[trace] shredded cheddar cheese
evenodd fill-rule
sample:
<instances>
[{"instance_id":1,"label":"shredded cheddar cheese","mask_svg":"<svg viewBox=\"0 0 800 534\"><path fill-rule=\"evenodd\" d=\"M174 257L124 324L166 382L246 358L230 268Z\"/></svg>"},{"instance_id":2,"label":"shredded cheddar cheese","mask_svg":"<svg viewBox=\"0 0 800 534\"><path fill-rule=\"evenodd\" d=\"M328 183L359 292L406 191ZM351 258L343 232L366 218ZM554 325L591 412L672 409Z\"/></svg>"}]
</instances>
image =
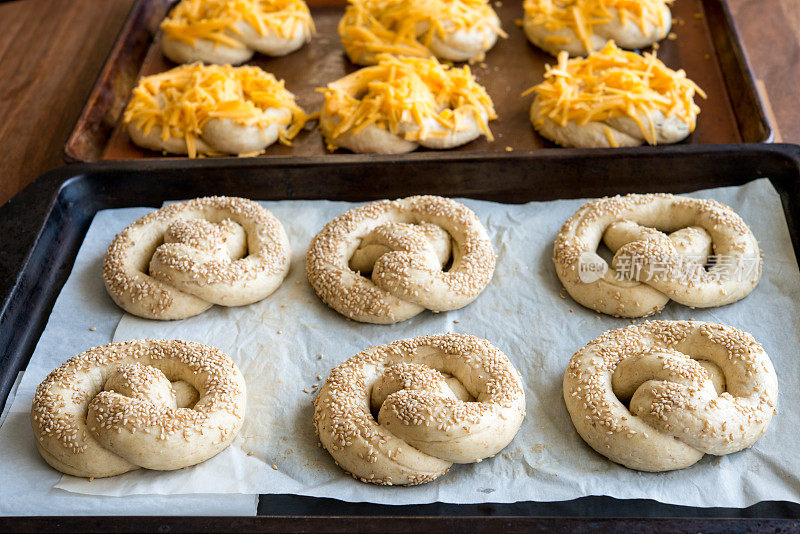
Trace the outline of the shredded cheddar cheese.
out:
<instances>
[{"instance_id":1,"label":"shredded cheddar cheese","mask_svg":"<svg viewBox=\"0 0 800 534\"><path fill-rule=\"evenodd\" d=\"M352 57L388 53L413 57L427 57L431 55L429 47L434 36L444 38L446 34L461 30L470 30L497 18L487 0L349 0L349 4L337 30L345 48ZM497 24L491 27L501 36L507 36Z\"/></svg>"},{"instance_id":2,"label":"shredded cheddar cheese","mask_svg":"<svg viewBox=\"0 0 800 534\"><path fill-rule=\"evenodd\" d=\"M526 17L534 24L543 26L549 31L557 31L566 27L572 29L587 51L592 51L591 39L594 27L612 22L615 10L623 26L629 21L636 23L645 35L650 25L663 29L667 23L664 19L663 6L670 4L675 0L525 0L523 4ZM555 44L564 44L567 39L561 36L552 36L545 39Z\"/></svg>"},{"instance_id":3,"label":"shredded cheddar cheese","mask_svg":"<svg viewBox=\"0 0 800 534\"><path fill-rule=\"evenodd\" d=\"M161 127L161 139L180 138L185 140L190 157L197 157L196 142L201 136L204 125L211 119L229 119L239 125L265 127L275 123L285 126L280 135L280 141L286 145L300 131L309 118L296 103L294 95L284 87L284 82L257 67L247 66L240 67L208 65L196 63L177 67L165 72L142 78L135 89L124 113L123 119L126 124L134 123L147 136L154 127ZM290 115L279 118L267 112L271 108L288 109Z\"/></svg>"},{"instance_id":4,"label":"shredded cheddar cheese","mask_svg":"<svg viewBox=\"0 0 800 534\"><path fill-rule=\"evenodd\" d=\"M593 121L602 121L616 117L629 117L636 122L646 140L655 145L656 135L651 113L659 111L666 117L677 117L690 126L692 132L696 127L696 117L700 110L693 100L696 93L706 99L705 93L681 70L675 71L668 68L652 52L642 55L619 49L612 40L600 51L592 53L586 58L569 59L567 52L560 52L556 66L546 65L545 80L523 94L535 93L540 106L541 116L550 118L563 127L571 120L580 125ZM642 116L647 116L647 122L642 121Z\"/></svg>"},{"instance_id":5,"label":"shredded cheddar cheese","mask_svg":"<svg viewBox=\"0 0 800 534\"><path fill-rule=\"evenodd\" d=\"M457 68L443 65L435 59L405 58L385 54L379 56L377 65L364 68L320 90L325 96L324 108L326 115L340 119L330 135L335 138L347 133L358 133L373 124L392 133L401 133L406 140L416 141L465 129L465 117L474 116L482 131L489 140L493 140L492 133L480 114L483 110L490 121L497 118L491 99L482 86L477 83L468 66ZM400 132L402 123L411 122L419 126L412 131ZM430 130L430 122L444 127Z\"/></svg>"},{"instance_id":6,"label":"shredded cheddar cheese","mask_svg":"<svg viewBox=\"0 0 800 534\"><path fill-rule=\"evenodd\" d=\"M270 32L284 38L292 38L296 23L303 24L308 33L314 32L313 22L308 8L303 0L182 0L161 23L162 30L170 37L193 46L196 39L204 39L218 44L241 49L245 46L236 36L242 32L237 28L237 23L242 22L249 23L262 37Z\"/></svg>"}]
</instances>

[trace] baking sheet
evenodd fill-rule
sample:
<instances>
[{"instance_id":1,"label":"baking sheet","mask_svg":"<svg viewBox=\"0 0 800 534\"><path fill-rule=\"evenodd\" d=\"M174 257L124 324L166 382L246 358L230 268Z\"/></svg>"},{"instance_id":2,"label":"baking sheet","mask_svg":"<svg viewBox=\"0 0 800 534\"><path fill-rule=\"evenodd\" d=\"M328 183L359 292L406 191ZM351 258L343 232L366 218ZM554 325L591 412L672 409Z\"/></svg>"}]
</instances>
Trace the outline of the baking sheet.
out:
<instances>
[{"instance_id":1,"label":"baking sheet","mask_svg":"<svg viewBox=\"0 0 800 534\"><path fill-rule=\"evenodd\" d=\"M71 273L56 302L49 320L13 397L9 397L0 428L0 516L33 515L67 516L72 515L171 515L235 515L240 516L255 515L258 496L237 494L203 494L177 489L170 495L129 495L122 498L109 495L83 495L54 488L61 475L44 462L38 454L29 420L29 410L35 388L47 374L70 357L90 347L110 342L123 312L108 299L100 274L102 258L108 244L123 226L150 211L144 207L101 212L96 215L80 249Z\"/></svg>"},{"instance_id":2,"label":"baking sheet","mask_svg":"<svg viewBox=\"0 0 800 534\"><path fill-rule=\"evenodd\" d=\"M354 204L341 202L284 201L263 203L283 221L294 249L292 271L280 289L265 301L240 309L213 308L201 316L177 322L152 322L124 315L113 337L117 340L145 337L182 337L219 346L238 362L248 382L248 422L231 448L202 465L172 473L136 472L91 483L65 475L56 486L70 491L107 495L193 491L288 493L390 504L441 502L463 503L566 500L586 495L608 495L620 498L650 498L671 504L741 507L763 500L800 501L800 482L794 472L800 419L782 408L800 402L797 317L800 277L778 195L766 179L738 188L722 188L696 194L729 203L751 226L762 246L766 261L763 279L753 294L739 304L703 311L671 304L658 318L707 320L726 323L751 332L771 356L780 380L779 412L766 435L750 450L720 458L708 457L687 470L661 474L637 473L613 464L584 444L573 428L561 398L561 376L571 354L603 331L627 325L630 321L597 315L564 298L551 261L552 240L561 224L582 202L577 200L511 205L465 200L487 226L499 257L493 282L473 304L459 311L442 314L427 313L395 326L366 325L345 320L319 301L303 276L302 261L306 245L323 224ZM347 478L317 442L311 422L313 395L303 392L328 374L331 367L366 347L405 337L444 331L466 332L487 338L503 350L520 371L526 386L528 416L517 438L496 457L478 464L454 467L451 472L431 484L410 488L385 488L366 485ZM129 213L108 230L109 236L136 217ZM99 261L108 238L97 252L94 271L86 274L99 280ZM102 292L95 296L105 307L114 305ZM94 306L93 299L84 299L82 306ZM19 391L36 385L22 383Z\"/></svg>"},{"instance_id":3,"label":"baking sheet","mask_svg":"<svg viewBox=\"0 0 800 534\"><path fill-rule=\"evenodd\" d=\"M720 0L680 0L672 5L674 39L666 39L659 43L658 56L668 67L684 70L708 95L708 100L696 99L701 110L696 131L683 143L701 144L769 141L771 131L740 45L734 24ZM119 119L138 77L162 72L176 66L161 55L158 26L171 2L167 0L140 0L120 37L78 123L65 148L68 157L86 161L102 159L121 160L163 158L162 154L142 149L133 144ZM545 63L555 63L555 58L530 44L516 21L523 17L520 0L492 1L508 38L502 39L487 53L485 60L470 67L494 101L499 118L489 124L496 138L492 143L483 138L452 150L458 152L504 152L508 150L530 150L556 146L535 134L529 120L529 108L534 96L521 97L522 92L541 81ZM324 97L315 90L357 69L344 54L336 28L346 6L345 0L308 0L317 31L311 42L296 52L283 57L271 58L258 54L246 64L258 66L284 80L303 108L310 113L320 108ZM267 149L264 157L284 156L331 157L318 131L311 126L297 136L290 148L276 143ZM433 159L438 152L430 152Z\"/></svg>"}]
</instances>

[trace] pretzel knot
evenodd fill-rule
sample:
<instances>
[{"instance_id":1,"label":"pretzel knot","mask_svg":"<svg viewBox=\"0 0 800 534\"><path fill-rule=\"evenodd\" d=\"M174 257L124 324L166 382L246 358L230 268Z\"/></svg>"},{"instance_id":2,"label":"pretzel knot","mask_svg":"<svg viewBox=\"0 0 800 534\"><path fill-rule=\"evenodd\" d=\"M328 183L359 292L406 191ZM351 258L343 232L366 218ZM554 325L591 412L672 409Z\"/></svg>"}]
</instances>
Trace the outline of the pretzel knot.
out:
<instances>
[{"instance_id":1,"label":"pretzel knot","mask_svg":"<svg viewBox=\"0 0 800 534\"><path fill-rule=\"evenodd\" d=\"M775 411L778 392L777 378L769 357L751 335L728 326L692 321L653 321L607 332L578 351L569 362L563 381L564 398L576 430L590 446L613 461L634 469L645 471L663 471L686 468L699 461L704 454L725 455L750 447L764 434Z\"/></svg>"},{"instance_id":2,"label":"pretzel knot","mask_svg":"<svg viewBox=\"0 0 800 534\"><path fill-rule=\"evenodd\" d=\"M464 334L441 334L407 339L367 349L334 368L315 401L314 423L322 444L341 467L363 482L386 485L414 485L429 482L447 472L453 463L473 463L494 455L509 444L521 426L525 413L525 399L520 376L503 353L485 340Z\"/></svg>"},{"instance_id":3,"label":"pretzel knot","mask_svg":"<svg viewBox=\"0 0 800 534\"><path fill-rule=\"evenodd\" d=\"M669 5L673 0L652 0L640 3L632 3L611 0L603 3L600 11L580 13L583 4L591 6L592 2L576 2L572 0L524 0L523 5L524 11L523 28L528 39L537 46L555 56L561 51L567 51L570 56L581 56L603 48L609 40L615 41L620 47L631 50L646 48L667 37L672 25L672 17Z\"/></svg>"},{"instance_id":4,"label":"pretzel knot","mask_svg":"<svg viewBox=\"0 0 800 534\"><path fill-rule=\"evenodd\" d=\"M248 0L232 2L228 0L182 0L161 23L163 33L161 44L163 54L176 63L190 63L198 61L208 64L239 64L250 60L256 51L269 56L283 56L295 51L311 40L314 29L313 19L304 0Z\"/></svg>"},{"instance_id":5,"label":"pretzel knot","mask_svg":"<svg viewBox=\"0 0 800 534\"><path fill-rule=\"evenodd\" d=\"M232 197L205 197L168 206L142 217L116 236L104 258L103 277L107 290L116 303L131 314L154 319L181 319L199 314L216 304L224 306L241 306L264 299L280 286L289 269L290 253L288 238L280 222L267 210L250 200Z\"/></svg>"},{"instance_id":6,"label":"pretzel knot","mask_svg":"<svg viewBox=\"0 0 800 534\"><path fill-rule=\"evenodd\" d=\"M467 67L459 68L441 64L436 59L423 59L380 54L377 65L361 69L330 83L321 91L326 98L320 114L319 126L330 149L343 148L362 153L407 153L421 146L436 149L450 149L470 142L482 135L493 141L488 123L498 117L491 98Z\"/></svg>"},{"instance_id":7,"label":"pretzel knot","mask_svg":"<svg viewBox=\"0 0 800 534\"><path fill-rule=\"evenodd\" d=\"M349 0L348 6L338 26L338 32L348 58L354 63L368 65L376 63L380 54L387 53L410 57L427 57L432 55L442 60L457 61L481 60L496 43L500 36L507 37L501 26L500 20L488 1L437 0L421 2L417 0Z\"/></svg>"},{"instance_id":8,"label":"pretzel knot","mask_svg":"<svg viewBox=\"0 0 800 534\"><path fill-rule=\"evenodd\" d=\"M599 312L622 317L640 317L659 312L671 299L683 305L700 308L726 305L744 298L755 288L761 277L761 253L755 237L742 219L730 208L716 201L661 194L649 194L597 199L584 204L561 228L554 245L554 261L558 276L565 288L576 301ZM601 238L614 255L610 270L607 262L596 253Z\"/></svg>"},{"instance_id":9,"label":"pretzel knot","mask_svg":"<svg viewBox=\"0 0 800 534\"><path fill-rule=\"evenodd\" d=\"M444 311L462 308L474 300L492 278L495 264L495 255L485 229L474 213L465 206L452 200L434 196L417 196L393 201L380 201L349 210L329 223L313 238L306 255L306 273L311 284L322 300L343 315L358 321L382 324L389 324L405 320L426 310ZM362 273L371 274L371 278L364 277Z\"/></svg>"},{"instance_id":10,"label":"pretzel knot","mask_svg":"<svg viewBox=\"0 0 800 534\"><path fill-rule=\"evenodd\" d=\"M145 340L114 343L94 348L72 358L55 370L37 387L31 410L31 421L40 455L53 467L66 474L83 477L109 477L140 468L159 470L175 470L205 461L225 449L238 434L245 414L245 381L234 362L218 349L188 341Z\"/></svg>"}]
</instances>

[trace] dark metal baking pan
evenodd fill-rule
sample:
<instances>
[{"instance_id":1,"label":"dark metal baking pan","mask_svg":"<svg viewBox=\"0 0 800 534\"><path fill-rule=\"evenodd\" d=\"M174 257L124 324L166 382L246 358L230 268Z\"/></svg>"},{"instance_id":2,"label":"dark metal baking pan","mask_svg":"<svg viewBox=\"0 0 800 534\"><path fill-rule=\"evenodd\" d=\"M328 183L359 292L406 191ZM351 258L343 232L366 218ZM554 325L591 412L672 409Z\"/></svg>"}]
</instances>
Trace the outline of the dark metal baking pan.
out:
<instances>
[{"instance_id":1,"label":"dark metal baking pan","mask_svg":"<svg viewBox=\"0 0 800 534\"><path fill-rule=\"evenodd\" d=\"M759 177L769 177L781 197L795 251L800 251L800 146L777 145L673 146L656 152L645 148L565 151L549 148L542 159L534 152L505 155L447 154L437 161L415 153L400 161L382 156L363 157L347 155L323 162L316 158L275 158L268 162L253 160L177 160L87 164L64 167L44 175L0 209L0 233L3 252L0 256L0 401L5 401L14 377L25 368L92 219L97 210L135 206L160 206L164 200L215 194L237 195L257 199L321 199L363 201L422 193L469 197L511 203L635 192L685 192L705 188L743 184ZM186 531L191 530L369 531L427 530L478 531L564 530L575 532L597 529L605 531L771 531L800 529L800 505L784 502L763 502L745 509L695 508L668 505L646 500L620 500L598 496L553 503L524 502L512 504L384 506L284 495L261 496L257 518L35 518L0 520L0 529L47 530L53 528L118 532L130 530Z\"/></svg>"},{"instance_id":2,"label":"dark metal baking pan","mask_svg":"<svg viewBox=\"0 0 800 534\"><path fill-rule=\"evenodd\" d=\"M699 101L702 110L696 131L683 143L694 145L771 141L773 134L730 11L725 0L679 0L673 6L675 40L666 39L659 45L658 56L670 67L683 69L708 93L708 99ZM138 77L164 71L174 66L160 53L158 27L174 0L137 0L64 150L68 161L128 160L164 158L159 154L140 149L131 142L120 122L121 115ZM473 65L473 70L494 100L500 118L490 124L496 138L492 144L481 138L454 151L510 154L506 149L527 150L554 147L535 133L527 117L531 97L522 98L521 92L542 80L545 64L555 62L553 57L529 44L515 21L523 16L520 0L492 1L510 38L501 40L487 55L485 63ZM358 68L345 59L336 29L344 9L345 0L308 0L317 29L317 35L309 44L297 52L279 59L256 55L251 62L285 80L288 88L297 95L299 103L309 112L319 109L323 97L314 90ZM300 133L292 147L272 145L262 157L313 156L330 159L341 155L328 153L319 133L314 129ZM427 151L427 159L439 159L443 152Z\"/></svg>"}]
</instances>

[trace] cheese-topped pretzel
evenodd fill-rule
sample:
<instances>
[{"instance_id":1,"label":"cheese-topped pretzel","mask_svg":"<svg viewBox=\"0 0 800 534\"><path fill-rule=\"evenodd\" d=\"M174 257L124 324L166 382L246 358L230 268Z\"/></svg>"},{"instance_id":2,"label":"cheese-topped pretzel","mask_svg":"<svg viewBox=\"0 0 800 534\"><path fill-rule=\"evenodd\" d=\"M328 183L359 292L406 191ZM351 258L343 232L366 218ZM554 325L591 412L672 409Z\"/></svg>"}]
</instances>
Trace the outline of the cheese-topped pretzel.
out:
<instances>
[{"instance_id":1,"label":"cheese-topped pretzel","mask_svg":"<svg viewBox=\"0 0 800 534\"><path fill-rule=\"evenodd\" d=\"M139 81L126 108L123 118L132 141L143 148L189 156L230 154L257 155L277 140L287 144L302 129L308 118L295 101L295 96L284 87L284 82L257 67L205 66L197 63L177 67L166 72L144 77Z\"/></svg>"},{"instance_id":2,"label":"cheese-topped pretzel","mask_svg":"<svg viewBox=\"0 0 800 534\"><path fill-rule=\"evenodd\" d=\"M268 211L253 201L234 197L205 197L170 205L150 213L136 221L115 237L103 260L103 281L114 302L131 314L146 318L168 320L195 316L216 304L224 306L241 306L262 300L279 287L289 270L290 250L288 238L279 220Z\"/></svg>"},{"instance_id":3,"label":"cheese-topped pretzel","mask_svg":"<svg viewBox=\"0 0 800 534\"><path fill-rule=\"evenodd\" d=\"M205 461L227 448L239 432L245 416L245 381L234 362L218 349L188 341L143 340L114 343L94 348L75 356L55 370L37 387L31 410L31 420L39 452L52 467L64 473L81 477L108 477L141 468L157 470L175 470Z\"/></svg>"},{"instance_id":4,"label":"cheese-topped pretzel","mask_svg":"<svg viewBox=\"0 0 800 534\"><path fill-rule=\"evenodd\" d=\"M161 45L164 55L176 63L191 63L199 61L210 64L239 64L251 59L256 51L269 56L281 56L291 53L310 41L314 28L313 21L306 3L302 0L182 0L161 24L163 34Z\"/></svg>"},{"instance_id":5,"label":"cheese-topped pretzel","mask_svg":"<svg viewBox=\"0 0 800 534\"><path fill-rule=\"evenodd\" d=\"M523 28L528 38L532 43L553 55L565 50L571 56L582 56L605 47L608 41L614 41L623 48L634 50L647 47L665 38L670 31L672 20L669 6L674 0L525 0L523 4L524 9Z\"/></svg>"},{"instance_id":6,"label":"cheese-topped pretzel","mask_svg":"<svg viewBox=\"0 0 800 534\"><path fill-rule=\"evenodd\" d=\"M342 468L363 482L385 485L414 485L429 482L447 472L453 463L473 463L496 454L510 443L519 429L525 416L525 398L519 374L502 352L485 340L464 334L440 334L402 340L365 350L334 368L315 400L314 423L321 442Z\"/></svg>"},{"instance_id":7,"label":"cheese-topped pretzel","mask_svg":"<svg viewBox=\"0 0 800 534\"><path fill-rule=\"evenodd\" d=\"M366 65L377 63L380 54L386 53L416 57L428 57L432 55L441 59L453 61L482 60L486 52L493 47L499 36L506 37L498 17L487 0L348 0L349 4L337 28L345 50L351 62Z\"/></svg>"},{"instance_id":8,"label":"cheese-topped pretzel","mask_svg":"<svg viewBox=\"0 0 800 534\"><path fill-rule=\"evenodd\" d=\"M750 447L764 434L775 411L778 394L778 381L769 357L751 335L732 327L710 323L690 321L653 321L607 332L580 349L569 362L563 381L563 395L576 430L591 447L608 458L629 468L645 471L666 471L688 467L700 460L704 454L725 455Z\"/></svg>"},{"instance_id":9,"label":"cheese-topped pretzel","mask_svg":"<svg viewBox=\"0 0 800 534\"><path fill-rule=\"evenodd\" d=\"M377 65L364 68L331 83L320 91L326 96L320 118L320 128L331 150L339 147L362 153L382 153L393 154L413 151L419 146L435 149L448 149L468 143L483 134L492 142L493 138L487 122L497 118L492 101L483 87L476 82L468 67L456 68L443 65L434 59L401 58L382 54Z\"/></svg>"},{"instance_id":10,"label":"cheese-topped pretzel","mask_svg":"<svg viewBox=\"0 0 800 534\"><path fill-rule=\"evenodd\" d=\"M530 118L535 129L544 137L562 146L583 148L636 146L646 143L653 145L675 143L684 139L695 129L697 116L701 109L694 102L695 92L705 99L705 93L680 70L676 71L670 69L657 59L655 53L646 53L642 56L619 49L610 41L601 51L592 53L586 58L569 59L565 52L560 53L556 67L546 65L544 81L528 90L536 95L530 110Z\"/></svg>"},{"instance_id":11,"label":"cheese-topped pretzel","mask_svg":"<svg viewBox=\"0 0 800 534\"><path fill-rule=\"evenodd\" d=\"M744 298L755 288L761 277L761 260L758 242L748 226L731 208L716 201L661 194L633 194L594 200L586 203L564 223L555 241L553 258L558 276L565 288L576 301L599 312L624 317L643 317L660 311L670 299L687 306L704 308L729 304ZM606 261L595 253L602 239L614 255L610 270Z\"/></svg>"},{"instance_id":12,"label":"cheese-topped pretzel","mask_svg":"<svg viewBox=\"0 0 800 534\"><path fill-rule=\"evenodd\" d=\"M485 228L471 210L456 201L436 196L415 196L393 201L380 201L349 210L327 224L312 240L306 255L306 275L321 299L340 313L354 320L380 324L389 324L405 320L426 310L444 311L462 308L474 300L492 279L496 258ZM443 270L452 259L449 269Z\"/></svg>"}]
</instances>

